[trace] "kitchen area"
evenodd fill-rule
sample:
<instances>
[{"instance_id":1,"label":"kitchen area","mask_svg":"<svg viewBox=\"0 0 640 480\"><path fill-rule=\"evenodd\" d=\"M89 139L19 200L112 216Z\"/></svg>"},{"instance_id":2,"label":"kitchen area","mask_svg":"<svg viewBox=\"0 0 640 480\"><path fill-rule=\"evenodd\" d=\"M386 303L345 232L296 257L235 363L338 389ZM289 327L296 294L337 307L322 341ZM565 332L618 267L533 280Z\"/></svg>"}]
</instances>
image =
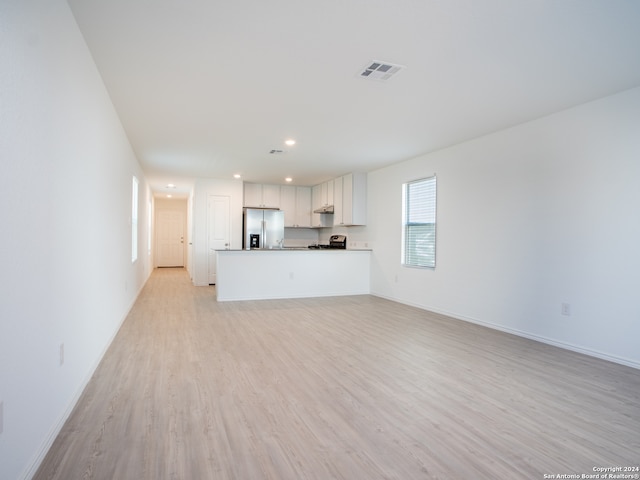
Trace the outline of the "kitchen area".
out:
<instances>
[{"instance_id":1,"label":"kitchen area","mask_svg":"<svg viewBox=\"0 0 640 480\"><path fill-rule=\"evenodd\" d=\"M361 230L366 223L366 173L351 173L312 187L243 183L242 234L242 249L226 248L216 250L216 299L220 301L270 299L369 294L370 250L368 242L350 239L349 229Z\"/></svg>"}]
</instances>

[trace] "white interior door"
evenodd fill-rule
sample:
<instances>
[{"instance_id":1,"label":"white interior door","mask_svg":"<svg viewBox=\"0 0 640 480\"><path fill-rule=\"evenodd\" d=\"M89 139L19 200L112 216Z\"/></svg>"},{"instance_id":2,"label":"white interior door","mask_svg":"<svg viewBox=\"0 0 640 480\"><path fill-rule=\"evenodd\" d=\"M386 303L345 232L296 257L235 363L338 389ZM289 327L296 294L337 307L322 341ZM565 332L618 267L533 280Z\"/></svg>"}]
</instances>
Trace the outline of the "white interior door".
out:
<instances>
[{"instance_id":1,"label":"white interior door","mask_svg":"<svg viewBox=\"0 0 640 480\"><path fill-rule=\"evenodd\" d=\"M226 196L210 195L208 201L208 245L209 249L208 272L208 284L216 284L216 250L221 250L228 249L230 245L230 198Z\"/></svg>"},{"instance_id":2,"label":"white interior door","mask_svg":"<svg viewBox=\"0 0 640 480\"><path fill-rule=\"evenodd\" d=\"M184 267L184 212L167 210L167 211L157 211L156 221L157 241L156 240L157 254L157 267Z\"/></svg>"}]
</instances>

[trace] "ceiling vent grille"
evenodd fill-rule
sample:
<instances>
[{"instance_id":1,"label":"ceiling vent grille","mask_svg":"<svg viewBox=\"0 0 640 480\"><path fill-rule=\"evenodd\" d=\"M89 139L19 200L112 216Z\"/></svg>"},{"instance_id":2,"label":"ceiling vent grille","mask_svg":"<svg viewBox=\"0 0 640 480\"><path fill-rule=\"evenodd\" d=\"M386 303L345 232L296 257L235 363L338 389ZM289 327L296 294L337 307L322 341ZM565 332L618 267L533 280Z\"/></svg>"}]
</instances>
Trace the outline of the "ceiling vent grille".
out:
<instances>
[{"instance_id":1,"label":"ceiling vent grille","mask_svg":"<svg viewBox=\"0 0 640 480\"><path fill-rule=\"evenodd\" d=\"M268 152L271 154L281 154L285 152L282 150L277 149L273 149Z\"/></svg>"},{"instance_id":2,"label":"ceiling vent grille","mask_svg":"<svg viewBox=\"0 0 640 480\"><path fill-rule=\"evenodd\" d=\"M368 63L359 73L359 77L366 79L369 79L381 81L386 81L406 67L399 65L387 62L375 61L375 60Z\"/></svg>"}]
</instances>

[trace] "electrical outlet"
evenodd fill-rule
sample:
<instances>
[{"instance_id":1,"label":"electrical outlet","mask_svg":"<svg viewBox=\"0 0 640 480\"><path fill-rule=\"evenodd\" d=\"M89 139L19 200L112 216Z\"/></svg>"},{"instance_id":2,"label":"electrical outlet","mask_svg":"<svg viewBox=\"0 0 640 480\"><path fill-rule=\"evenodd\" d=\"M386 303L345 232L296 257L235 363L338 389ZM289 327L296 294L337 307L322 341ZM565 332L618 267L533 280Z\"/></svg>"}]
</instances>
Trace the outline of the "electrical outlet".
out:
<instances>
[{"instance_id":1,"label":"electrical outlet","mask_svg":"<svg viewBox=\"0 0 640 480\"><path fill-rule=\"evenodd\" d=\"M562 303L561 306L561 314L566 316L570 316L571 314L571 307L569 303Z\"/></svg>"},{"instance_id":2,"label":"electrical outlet","mask_svg":"<svg viewBox=\"0 0 640 480\"><path fill-rule=\"evenodd\" d=\"M59 349L59 364L61 367L64 363L64 343L61 343Z\"/></svg>"}]
</instances>

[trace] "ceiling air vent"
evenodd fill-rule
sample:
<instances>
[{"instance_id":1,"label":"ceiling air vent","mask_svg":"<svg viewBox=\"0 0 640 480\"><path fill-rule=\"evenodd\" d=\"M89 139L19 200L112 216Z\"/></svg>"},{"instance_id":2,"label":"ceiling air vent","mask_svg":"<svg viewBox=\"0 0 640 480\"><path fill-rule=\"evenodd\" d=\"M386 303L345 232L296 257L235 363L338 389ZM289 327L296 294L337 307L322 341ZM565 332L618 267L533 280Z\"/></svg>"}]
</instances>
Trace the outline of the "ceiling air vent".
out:
<instances>
[{"instance_id":1,"label":"ceiling air vent","mask_svg":"<svg viewBox=\"0 0 640 480\"><path fill-rule=\"evenodd\" d=\"M268 152L271 154L280 154L284 153L283 150L275 149L273 149Z\"/></svg>"},{"instance_id":2,"label":"ceiling air vent","mask_svg":"<svg viewBox=\"0 0 640 480\"><path fill-rule=\"evenodd\" d=\"M373 61L369 63L360 71L359 76L362 78L382 81L386 81L406 67L400 65L392 64L388 62Z\"/></svg>"}]
</instances>

